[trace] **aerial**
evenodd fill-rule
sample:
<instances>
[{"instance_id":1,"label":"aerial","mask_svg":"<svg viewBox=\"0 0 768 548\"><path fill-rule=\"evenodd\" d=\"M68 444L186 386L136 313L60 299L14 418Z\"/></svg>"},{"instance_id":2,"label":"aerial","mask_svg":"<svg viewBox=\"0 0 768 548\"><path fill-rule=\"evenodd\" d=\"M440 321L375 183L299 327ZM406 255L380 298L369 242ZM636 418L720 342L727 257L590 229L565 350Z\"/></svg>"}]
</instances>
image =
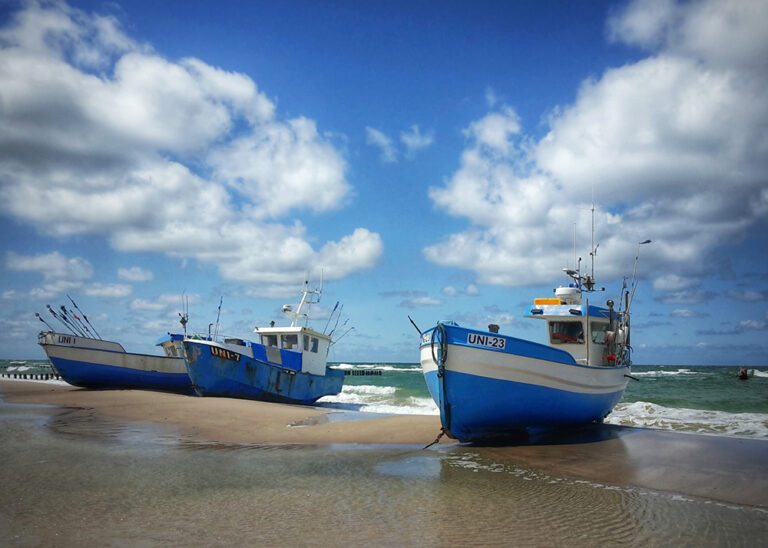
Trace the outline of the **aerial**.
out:
<instances>
[{"instance_id":1,"label":"aerial","mask_svg":"<svg viewBox=\"0 0 768 548\"><path fill-rule=\"evenodd\" d=\"M530 294L550 295L563 268L594 270L603 301L617 298L638 257L639 288L634 306L634 361L639 364L764 365L768 325L768 100L768 3L748 1L490 2L336 2L137 2L72 1L5 1L0 8L0 178L1 358L40 358L38 313L74 298L104 335L135 351L150 351L159 336L178 329L179 314L188 302L191 327L203 331L220 316L222 332L245 337L276 318L306 280L324 289L313 316L324 322L338 301L352 331L332 350L331 361L415 362L418 339L407 317L426 328L443 318L479 327L497 323L504 333L528 332L520 311Z\"/></svg>"}]
</instances>

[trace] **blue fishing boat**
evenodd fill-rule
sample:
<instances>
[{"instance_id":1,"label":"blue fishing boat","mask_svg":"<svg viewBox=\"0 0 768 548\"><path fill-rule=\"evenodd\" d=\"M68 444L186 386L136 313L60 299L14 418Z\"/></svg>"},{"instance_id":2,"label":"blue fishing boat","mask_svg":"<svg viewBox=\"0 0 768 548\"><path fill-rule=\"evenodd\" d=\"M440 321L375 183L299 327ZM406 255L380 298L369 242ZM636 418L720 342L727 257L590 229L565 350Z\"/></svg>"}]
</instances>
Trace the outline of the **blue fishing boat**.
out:
<instances>
[{"instance_id":1,"label":"blue fishing boat","mask_svg":"<svg viewBox=\"0 0 768 548\"><path fill-rule=\"evenodd\" d=\"M166 356L131 353L126 352L122 345L116 342L85 336L49 331L40 333L38 341L45 351L54 369L67 383L77 387L108 389L144 389L194 394L183 356L176 355L177 350L165 349Z\"/></svg>"},{"instance_id":2,"label":"blue fishing boat","mask_svg":"<svg viewBox=\"0 0 768 548\"><path fill-rule=\"evenodd\" d=\"M311 295L319 295L321 290L310 290L306 283L301 301L296 310L290 305L284 305L283 310L292 320L290 325L285 327L259 327L254 330L258 337L258 342L234 338L225 338L221 340L194 339L189 337L183 339L187 369L195 390L200 396L220 396L289 403L310 404L323 396L337 394L341 391L345 372L327 367L327 357L332 341L333 330L330 334L321 333L309 327L296 325L300 319L308 319L308 314L302 311L318 300L311 301Z\"/></svg>"},{"instance_id":3,"label":"blue fishing boat","mask_svg":"<svg viewBox=\"0 0 768 548\"><path fill-rule=\"evenodd\" d=\"M525 317L540 322L546 329L548 345L499 333L498 325L489 325L487 330L470 329L447 320L421 333L420 362L430 394L439 408L443 432L461 441L494 440L593 422L602 422L621 398L630 377L630 336L629 309L637 280L633 275L632 290L622 289L623 310L615 308L615 302L608 300L605 307L592 305L583 295L594 291L594 275L581 275L580 271L564 269L573 282L555 289L555 297L537 299L527 308Z\"/></svg>"}]
</instances>

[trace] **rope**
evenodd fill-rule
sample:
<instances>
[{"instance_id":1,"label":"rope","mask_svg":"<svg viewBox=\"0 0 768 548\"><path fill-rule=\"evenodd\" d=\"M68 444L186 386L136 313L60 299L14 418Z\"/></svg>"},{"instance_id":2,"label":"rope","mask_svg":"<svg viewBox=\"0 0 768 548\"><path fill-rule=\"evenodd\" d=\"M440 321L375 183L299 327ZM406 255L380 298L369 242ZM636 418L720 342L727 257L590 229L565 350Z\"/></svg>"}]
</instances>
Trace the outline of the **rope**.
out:
<instances>
[{"instance_id":1,"label":"rope","mask_svg":"<svg viewBox=\"0 0 768 548\"><path fill-rule=\"evenodd\" d=\"M434 441L424 447L423 450L425 450L434 445L438 443L441 438L446 434L446 428L442 427L440 432Z\"/></svg>"},{"instance_id":2,"label":"rope","mask_svg":"<svg viewBox=\"0 0 768 548\"><path fill-rule=\"evenodd\" d=\"M438 376L443 376L445 367L445 362L447 358L447 337L444 325L442 323L438 323L432 333L431 342L431 349L433 360L438 366ZM436 351L436 342L439 342L440 346L439 357Z\"/></svg>"}]
</instances>

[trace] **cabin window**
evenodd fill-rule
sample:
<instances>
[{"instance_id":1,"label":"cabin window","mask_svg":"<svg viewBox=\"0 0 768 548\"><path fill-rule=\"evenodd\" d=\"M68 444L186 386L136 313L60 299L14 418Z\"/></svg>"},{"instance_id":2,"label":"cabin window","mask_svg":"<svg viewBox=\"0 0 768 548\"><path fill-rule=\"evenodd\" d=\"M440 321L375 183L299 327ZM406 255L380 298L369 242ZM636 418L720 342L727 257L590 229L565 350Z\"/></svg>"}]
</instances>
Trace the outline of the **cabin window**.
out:
<instances>
[{"instance_id":1,"label":"cabin window","mask_svg":"<svg viewBox=\"0 0 768 548\"><path fill-rule=\"evenodd\" d=\"M265 346L270 346L274 347L278 346L278 342L277 335L262 335L262 341Z\"/></svg>"},{"instance_id":2,"label":"cabin window","mask_svg":"<svg viewBox=\"0 0 768 548\"><path fill-rule=\"evenodd\" d=\"M551 344L575 344L584 342L583 326L580 321L551 321L549 325Z\"/></svg>"},{"instance_id":3,"label":"cabin window","mask_svg":"<svg viewBox=\"0 0 768 548\"><path fill-rule=\"evenodd\" d=\"M311 342L311 352L316 353L318 352L318 347L319 341L316 337L312 337Z\"/></svg>"},{"instance_id":4,"label":"cabin window","mask_svg":"<svg viewBox=\"0 0 768 548\"><path fill-rule=\"evenodd\" d=\"M309 349L310 338L308 335L304 335L303 338L303 347L304 351L308 351Z\"/></svg>"},{"instance_id":5,"label":"cabin window","mask_svg":"<svg viewBox=\"0 0 768 548\"><path fill-rule=\"evenodd\" d=\"M591 339L593 343L601 344L605 344L605 334L608 328L608 323L604 322L591 322Z\"/></svg>"},{"instance_id":6,"label":"cabin window","mask_svg":"<svg viewBox=\"0 0 768 548\"><path fill-rule=\"evenodd\" d=\"M286 349L290 349L297 350L298 348L298 334L290 334L288 335L282 335L282 348Z\"/></svg>"}]
</instances>

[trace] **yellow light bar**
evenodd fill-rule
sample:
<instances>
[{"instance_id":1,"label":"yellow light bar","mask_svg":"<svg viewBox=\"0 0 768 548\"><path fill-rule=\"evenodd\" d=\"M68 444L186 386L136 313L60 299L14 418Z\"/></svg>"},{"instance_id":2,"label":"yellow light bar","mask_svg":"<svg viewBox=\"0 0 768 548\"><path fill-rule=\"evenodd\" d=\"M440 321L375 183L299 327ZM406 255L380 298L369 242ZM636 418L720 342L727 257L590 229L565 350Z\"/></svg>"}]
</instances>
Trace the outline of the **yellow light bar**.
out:
<instances>
[{"instance_id":1,"label":"yellow light bar","mask_svg":"<svg viewBox=\"0 0 768 548\"><path fill-rule=\"evenodd\" d=\"M535 298L534 303L536 305L560 305L562 301L558 298Z\"/></svg>"}]
</instances>

